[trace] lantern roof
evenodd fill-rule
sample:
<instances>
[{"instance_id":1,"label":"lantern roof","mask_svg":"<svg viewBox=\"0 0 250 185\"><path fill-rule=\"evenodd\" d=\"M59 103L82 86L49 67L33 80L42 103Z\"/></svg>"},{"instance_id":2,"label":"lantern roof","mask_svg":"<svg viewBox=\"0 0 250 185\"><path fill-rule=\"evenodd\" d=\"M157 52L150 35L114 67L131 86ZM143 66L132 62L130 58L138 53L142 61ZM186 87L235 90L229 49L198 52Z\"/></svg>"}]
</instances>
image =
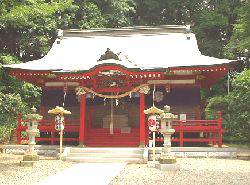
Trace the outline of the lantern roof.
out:
<instances>
[{"instance_id":1,"label":"lantern roof","mask_svg":"<svg viewBox=\"0 0 250 185\"><path fill-rule=\"evenodd\" d=\"M67 110L66 110L62 107L56 106L55 108L48 111L49 114L71 114L71 112Z\"/></svg>"},{"instance_id":2,"label":"lantern roof","mask_svg":"<svg viewBox=\"0 0 250 185\"><path fill-rule=\"evenodd\" d=\"M153 106L148 109L144 110L144 113L147 114L158 114L159 115L164 113L164 111L158 108L153 105Z\"/></svg>"}]
</instances>

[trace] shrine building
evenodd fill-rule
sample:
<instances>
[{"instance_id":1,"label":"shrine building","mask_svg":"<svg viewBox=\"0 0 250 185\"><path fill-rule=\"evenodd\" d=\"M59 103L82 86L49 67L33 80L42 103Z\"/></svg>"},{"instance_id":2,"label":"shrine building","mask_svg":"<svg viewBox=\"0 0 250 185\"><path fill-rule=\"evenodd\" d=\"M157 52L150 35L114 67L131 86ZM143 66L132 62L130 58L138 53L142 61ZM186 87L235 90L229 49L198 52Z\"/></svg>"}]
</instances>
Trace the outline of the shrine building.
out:
<instances>
[{"instance_id":1,"label":"shrine building","mask_svg":"<svg viewBox=\"0 0 250 185\"><path fill-rule=\"evenodd\" d=\"M55 144L59 142L58 134L55 128L54 117L48 114L48 111L56 106L62 106L73 114L65 116L64 142L88 146L104 146L131 147L144 146L148 144L149 134L146 117L143 111L153 105L161 109L166 105L171 106L171 112L178 115L178 119L174 121L173 126L176 132L171 141L178 146L184 146L188 143L203 143L222 144L222 120L220 112L216 120L205 120L202 116L204 106L201 101L201 89L208 89L220 79L226 75L229 69L230 60L214 58L202 55L198 48L196 37L187 26L165 25L165 26L149 27L144 26L110 29L72 30L62 30L58 32L58 36L49 52L41 59L19 64L6 65L9 74L19 79L42 88L40 111L44 119L39 123L40 137L36 138L39 143ZM20 132L26 131L25 120L19 115L18 119L17 132L18 143L25 139ZM162 138L156 137L159 142Z\"/></svg>"}]
</instances>

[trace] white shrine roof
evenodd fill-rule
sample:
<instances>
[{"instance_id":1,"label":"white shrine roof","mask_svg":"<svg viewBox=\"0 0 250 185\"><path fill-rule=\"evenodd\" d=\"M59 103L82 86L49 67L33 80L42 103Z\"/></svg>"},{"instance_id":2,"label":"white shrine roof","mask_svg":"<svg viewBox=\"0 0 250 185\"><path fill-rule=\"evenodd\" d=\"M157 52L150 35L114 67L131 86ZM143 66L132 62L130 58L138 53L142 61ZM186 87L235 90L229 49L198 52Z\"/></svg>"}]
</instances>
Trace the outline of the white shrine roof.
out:
<instances>
[{"instance_id":1,"label":"white shrine roof","mask_svg":"<svg viewBox=\"0 0 250 185\"><path fill-rule=\"evenodd\" d=\"M160 26L158 27L137 27L116 29L92 30L64 30L61 35L54 43L47 55L40 59L19 64L5 65L7 67L17 69L33 70L68 71L77 71L88 70L102 64L116 64L121 65L127 68L132 68L144 70L173 67L196 66L205 66L223 64L231 62L230 60L205 56L199 51L195 34L186 32L185 26ZM111 59L98 61L105 52L109 48L113 53L117 54L120 60Z\"/></svg>"}]
</instances>

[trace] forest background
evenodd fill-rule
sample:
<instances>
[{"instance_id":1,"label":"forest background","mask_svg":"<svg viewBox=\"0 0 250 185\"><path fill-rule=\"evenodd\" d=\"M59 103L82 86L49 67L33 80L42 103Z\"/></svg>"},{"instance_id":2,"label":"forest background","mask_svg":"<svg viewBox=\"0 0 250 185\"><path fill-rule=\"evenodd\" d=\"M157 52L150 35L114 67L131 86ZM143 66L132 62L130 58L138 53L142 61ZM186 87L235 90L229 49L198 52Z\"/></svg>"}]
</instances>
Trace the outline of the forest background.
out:
<instances>
[{"instance_id":1,"label":"forest background","mask_svg":"<svg viewBox=\"0 0 250 185\"><path fill-rule=\"evenodd\" d=\"M246 0L152 0L0 0L0 143L10 139L11 132L16 125L16 117L19 112L26 113L30 111L30 107L34 105L38 108L41 93L41 89L30 84L18 80L8 75L8 72L1 65L25 62L43 57L49 50L57 35L57 29L72 29L109 28L142 25L153 25L176 24L181 25L190 24L193 32L196 34L200 51L205 55L221 58L226 58L236 60L233 70L217 84L208 90L202 90L202 100L206 106L204 114L207 118L213 118L218 110L223 111L224 125L226 132L223 139L228 142L233 142L250 143L250 71L249 67L250 43L250 3ZM229 92L228 94L227 77L230 77Z\"/></svg>"}]
</instances>

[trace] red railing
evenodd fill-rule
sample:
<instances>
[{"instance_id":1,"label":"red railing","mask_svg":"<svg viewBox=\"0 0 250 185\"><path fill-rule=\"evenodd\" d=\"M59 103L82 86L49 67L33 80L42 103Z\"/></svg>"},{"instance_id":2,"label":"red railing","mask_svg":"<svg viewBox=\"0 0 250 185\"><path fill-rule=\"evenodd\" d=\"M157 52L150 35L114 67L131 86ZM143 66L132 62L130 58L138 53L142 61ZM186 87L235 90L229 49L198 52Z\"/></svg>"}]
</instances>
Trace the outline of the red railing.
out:
<instances>
[{"instance_id":1,"label":"red railing","mask_svg":"<svg viewBox=\"0 0 250 185\"><path fill-rule=\"evenodd\" d=\"M222 132L223 134L222 122L221 111L218 114L218 119L214 120L187 120L183 121L179 120L175 120L173 123L173 127L175 130L175 134L172 138L172 142L178 142L180 146L184 146L184 142L189 142L198 143L202 142L206 143L217 144L220 148L222 145ZM38 127L41 133L43 132L51 133L46 137L37 137L36 140L39 141L49 141L52 145L60 139L55 137L56 133L54 120L41 120ZM25 132L27 128L26 124L28 120L21 120L21 113L18 116L18 124L16 129L17 139L17 143L20 144L22 140L27 140L27 137L22 137L22 132ZM71 133L76 132L74 133L79 133L79 120L75 119L67 119L64 132ZM193 138L189 136L190 137L184 137L186 133L203 133L203 137L197 137ZM63 137L64 141L70 141L79 142L79 137ZM156 141L163 142L163 138L156 138Z\"/></svg>"},{"instance_id":2,"label":"red railing","mask_svg":"<svg viewBox=\"0 0 250 185\"><path fill-rule=\"evenodd\" d=\"M36 141L49 141L52 145L56 142L54 141L59 141L59 137L57 137L55 136L58 131L55 130L55 124L54 120L48 120L44 119L39 122L38 128L41 134L42 133L49 133L49 136L51 137L36 137ZM24 136L22 136L22 132L26 132L27 126L26 127L28 120L24 120L21 118L21 114L19 114L18 117L18 125L16 129L17 137L17 143L20 144L21 144L23 140L28 140L28 138ZM67 125L66 123L65 127L64 132L73 133L73 132L78 133L79 131L79 120L75 119L70 119L72 120L66 120ZM63 141L74 141L78 142L79 138L73 137L65 137L64 136Z\"/></svg>"},{"instance_id":3,"label":"red railing","mask_svg":"<svg viewBox=\"0 0 250 185\"><path fill-rule=\"evenodd\" d=\"M184 142L200 143L204 143L217 144L220 148L222 145L222 132L223 134L222 121L221 112L218 112L218 119L214 120L184 120L186 121L177 120L173 121L172 125L175 130L175 134L172 137L172 142L178 142L180 147L184 146ZM202 133L203 137L193 137L189 135L189 137L184 137L184 133L185 135L187 133ZM157 143L158 142L163 142L163 138L156 138Z\"/></svg>"}]
</instances>

